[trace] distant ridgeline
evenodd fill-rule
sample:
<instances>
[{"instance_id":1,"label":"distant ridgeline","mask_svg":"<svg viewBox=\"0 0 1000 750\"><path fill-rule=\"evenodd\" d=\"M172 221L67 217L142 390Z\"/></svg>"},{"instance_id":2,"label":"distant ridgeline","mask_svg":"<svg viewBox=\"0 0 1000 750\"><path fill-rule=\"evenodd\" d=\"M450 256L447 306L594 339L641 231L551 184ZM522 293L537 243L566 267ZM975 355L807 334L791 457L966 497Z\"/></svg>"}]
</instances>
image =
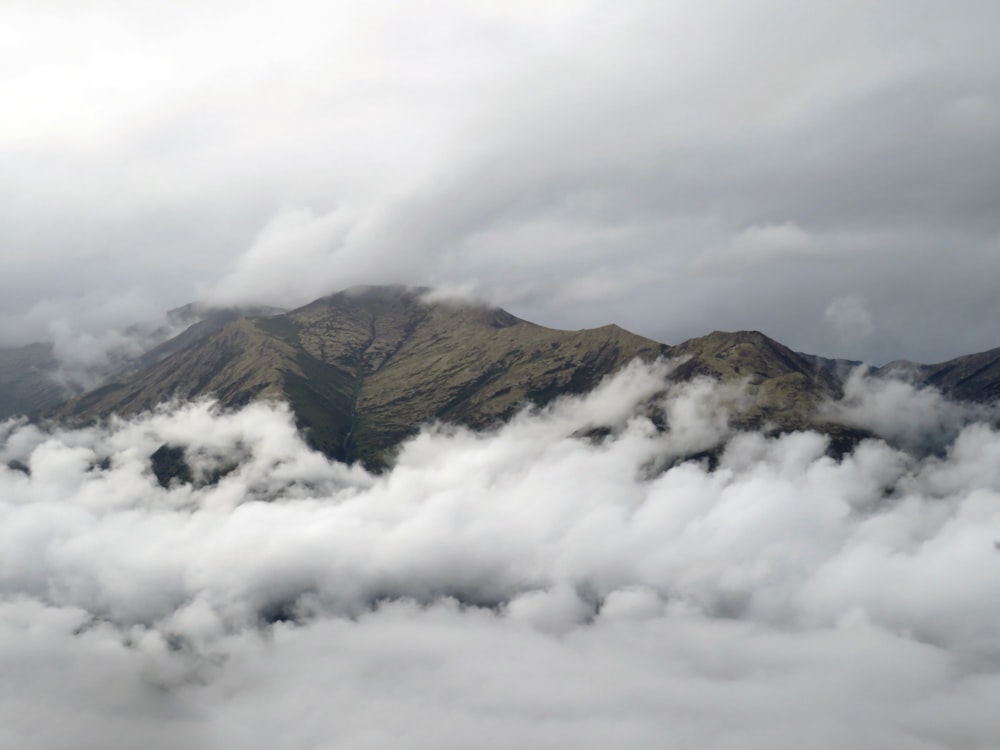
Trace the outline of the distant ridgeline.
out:
<instances>
[{"instance_id":1,"label":"distant ridgeline","mask_svg":"<svg viewBox=\"0 0 1000 750\"><path fill-rule=\"evenodd\" d=\"M52 351L19 349L0 352L0 402L9 414L19 410L78 424L114 415L134 415L172 399L216 398L223 407L237 407L263 398L287 401L309 443L333 458L380 468L390 461L392 448L430 419L482 428L508 418L526 403L544 404L561 395L585 392L636 357L649 361L665 355L679 362L668 378L680 382L704 375L723 381L746 383L752 404L737 416L738 426L783 431L813 427L830 434L835 448L846 449L864 434L822 420L817 406L842 395L845 376L857 363L797 353L758 332L714 333L671 347L611 325L579 331L556 330L522 320L499 308L425 301L426 290L403 287L359 287L325 297L290 312L262 315L262 310L212 311L120 372L114 381L62 404L25 372ZM915 384L932 384L957 397L977 401L996 399L1000 392L1000 348L933 366L896 362L874 373L906 376ZM168 476L181 476L183 459L167 447L157 460ZM36 385L20 403L17 395L32 380Z\"/></svg>"}]
</instances>

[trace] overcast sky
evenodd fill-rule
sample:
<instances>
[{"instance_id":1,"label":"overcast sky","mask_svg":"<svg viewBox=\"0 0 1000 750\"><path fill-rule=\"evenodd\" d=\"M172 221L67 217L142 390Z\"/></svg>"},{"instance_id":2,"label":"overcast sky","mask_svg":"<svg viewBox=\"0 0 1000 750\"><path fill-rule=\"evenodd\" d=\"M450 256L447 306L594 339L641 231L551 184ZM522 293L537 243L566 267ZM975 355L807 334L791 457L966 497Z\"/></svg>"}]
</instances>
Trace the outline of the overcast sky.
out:
<instances>
[{"instance_id":1,"label":"overcast sky","mask_svg":"<svg viewBox=\"0 0 1000 750\"><path fill-rule=\"evenodd\" d=\"M13 345L65 330L98 332L195 299L294 305L352 284L390 282L441 285L492 299L525 318L562 328L618 323L671 344L716 329L757 328L799 350L883 362L900 356L929 362L1000 345L1000 165L1000 45L1000 4L988 0L801 3L793 0L486 2L179 0L160 2L7 0L0 7L0 341Z\"/></svg>"}]
</instances>

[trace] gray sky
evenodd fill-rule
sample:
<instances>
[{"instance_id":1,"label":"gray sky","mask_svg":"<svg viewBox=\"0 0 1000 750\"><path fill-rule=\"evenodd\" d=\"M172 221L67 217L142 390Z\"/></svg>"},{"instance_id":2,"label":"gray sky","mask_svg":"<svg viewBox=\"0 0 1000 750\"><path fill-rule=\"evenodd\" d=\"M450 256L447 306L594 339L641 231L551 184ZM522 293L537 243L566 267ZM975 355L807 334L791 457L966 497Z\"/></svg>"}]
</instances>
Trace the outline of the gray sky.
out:
<instances>
[{"instance_id":1,"label":"gray sky","mask_svg":"<svg viewBox=\"0 0 1000 750\"><path fill-rule=\"evenodd\" d=\"M929 362L1000 345L1000 166L1000 51L993 38L1000 21L997 3L728 1L434 2L341 1L124 3L7 0L0 8L0 239L0 341L11 344L74 331L100 332L194 299L293 305L356 283L429 283L490 298L524 317L553 326L578 327L614 322L669 343L717 329L757 328L800 350L883 362L900 356Z\"/></svg>"}]
</instances>

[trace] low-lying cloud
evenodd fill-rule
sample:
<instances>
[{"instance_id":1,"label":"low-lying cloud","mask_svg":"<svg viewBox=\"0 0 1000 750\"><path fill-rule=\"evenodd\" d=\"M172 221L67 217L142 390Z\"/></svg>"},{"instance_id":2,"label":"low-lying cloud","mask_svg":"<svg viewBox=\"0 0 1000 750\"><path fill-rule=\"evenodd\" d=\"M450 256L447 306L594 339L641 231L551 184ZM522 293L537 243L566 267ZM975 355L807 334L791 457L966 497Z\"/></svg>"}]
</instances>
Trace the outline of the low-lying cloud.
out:
<instances>
[{"instance_id":1,"label":"low-lying cloud","mask_svg":"<svg viewBox=\"0 0 1000 750\"><path fill-rule=\"evenodd\" d=\"M908 381L905 366L893 376L872 377L867 366L859 366L850 373L845 382L843 396L839 401L822 405L823 413L836 422L868 431L911 452L918 453L941 453L953 444L964 428L972 423L997 424L1000 419L1000 405L955 401L949 399L933 386L921 386Z\"/></svg>"},{"instance_id":2,"label":"low-lying cloud","mask_svg":"<svg viewBox=\"0 0 1000 750\"><path fill-rule=\"evenodd\" d=\"M381 476L330 461L306 447L286 407L261 403L230 414L200 402L83 430L44 429L18 421L2 425L0 482L0 742L13 747L486 748L646 747L667 748L987 748L1000 732L995 706L1000 698L1000 600L995 596L1000 551L1000 432L973 417L957 427L946 453L922 459L879 440L866 440L840 461L827 456L827 438L810 432L775 436L731 432L725 417L739 395L700 381L662 391L662 366L631 367L590 394L523 414L492 432L432 425L402 446L393 468ZM196 481L160 487L148 457L164 443L184 447ZM717 465L675 458L721 445ZM666 431L649 419L651 398L666 415ZM870 389L875 406L892 393Z\"/></svg>"}]
</instances>

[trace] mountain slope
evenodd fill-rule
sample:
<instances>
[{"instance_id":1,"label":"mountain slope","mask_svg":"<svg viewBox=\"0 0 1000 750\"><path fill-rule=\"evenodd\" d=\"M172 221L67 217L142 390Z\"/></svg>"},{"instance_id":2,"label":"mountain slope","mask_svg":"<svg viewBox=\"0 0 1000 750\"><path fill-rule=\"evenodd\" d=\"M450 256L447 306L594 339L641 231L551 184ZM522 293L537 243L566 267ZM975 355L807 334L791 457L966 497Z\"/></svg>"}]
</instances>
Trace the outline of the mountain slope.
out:
<instances>
[{"instance_id":1,"label":"mountain slope","mask_svg":"<svg viewBox=\"0 0 1000 750\"><path fill-rule=\"evenodd\" d=\"M180 333L158 343L139 357L125 364L117 375L125 375L140 371L181 350L223 328L227 324L240 318L269 316L281 313L282 309L265 306L215 307L194 303L168 311L167 318L174 329L181 328Z\"/></svg>"}]
</instances>

